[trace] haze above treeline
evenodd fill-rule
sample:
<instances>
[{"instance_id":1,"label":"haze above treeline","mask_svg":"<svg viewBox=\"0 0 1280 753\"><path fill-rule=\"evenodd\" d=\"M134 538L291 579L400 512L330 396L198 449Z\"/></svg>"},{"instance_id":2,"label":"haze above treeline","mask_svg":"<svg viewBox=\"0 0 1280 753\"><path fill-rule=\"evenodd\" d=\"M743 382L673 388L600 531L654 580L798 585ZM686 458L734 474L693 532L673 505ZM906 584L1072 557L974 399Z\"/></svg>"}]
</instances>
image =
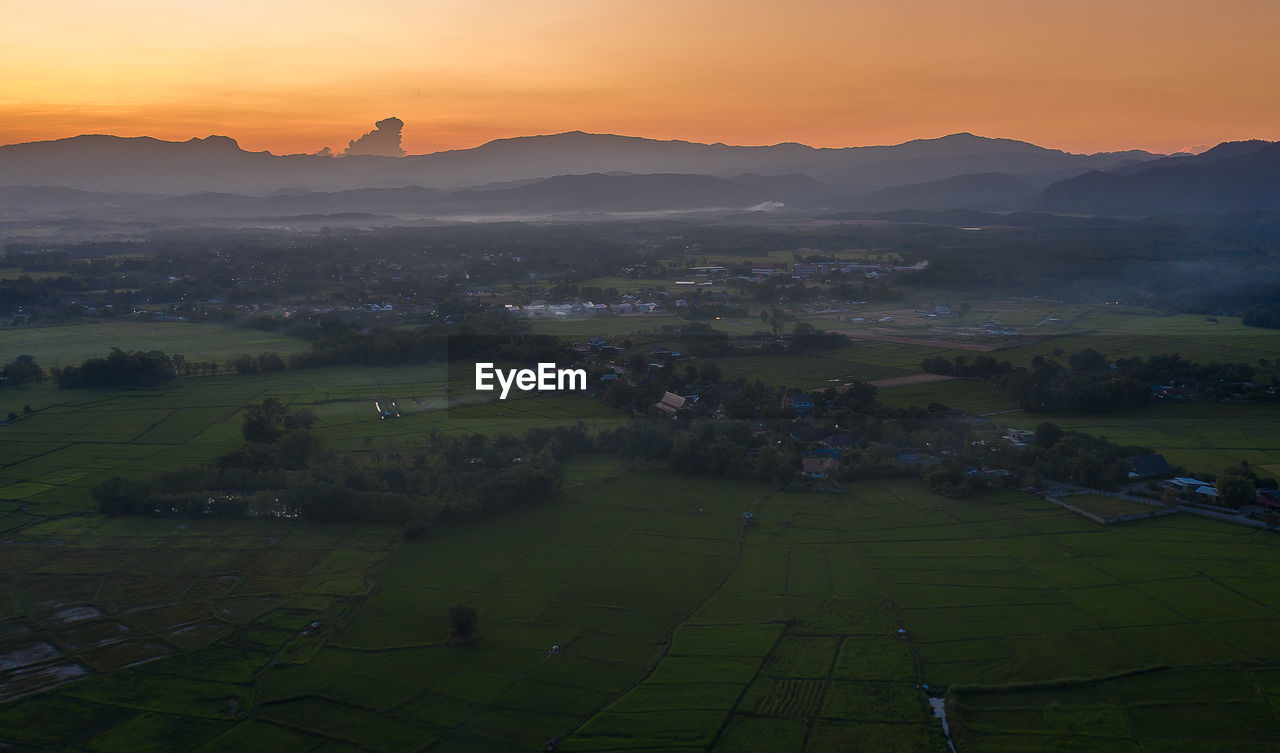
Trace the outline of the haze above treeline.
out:
<instances>
[{"instance_id":1,"label":"haze above treeline","mask_svg":"<svg viewBox=\"0 0 1280 753\"><path fill-rule=\"evenodd\" d=\"M476 148L402 157L400 119L384 118L339 154L285 155L246 151L232 138L217 135L175 143L146 137L87 136L0 146L0 220L15 221L70 217L230 219L293 219L299 222L386 224L426 220L562 217L625 213L713 212L834 213L902 210L1071 213L1134 217L1160 215L1280 210L1280 144L1261 140L1223 143L1200 154L1161 155L1139 150L1078 155L1021 141L962 133L886 146L815 148L793 142L766 146L734 146L574 132L494 140Z\"/></svg>"}]
</instances>

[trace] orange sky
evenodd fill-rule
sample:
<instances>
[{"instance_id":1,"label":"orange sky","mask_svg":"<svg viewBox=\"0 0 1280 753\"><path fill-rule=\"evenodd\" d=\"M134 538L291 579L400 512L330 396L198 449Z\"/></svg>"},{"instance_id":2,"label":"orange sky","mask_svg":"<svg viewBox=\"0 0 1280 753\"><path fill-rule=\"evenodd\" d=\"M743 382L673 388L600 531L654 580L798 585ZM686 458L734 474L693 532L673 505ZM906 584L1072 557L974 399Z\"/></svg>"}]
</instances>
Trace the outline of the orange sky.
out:
<instances>
[{"instance_id":1,"label":"orange sky","mask_svg":"<svg viewBox=\"0 0 1280 753\"><path fill-rule=\"evenodd\" d=\"M758 0L372 0L215 0L186 4L165 0L44 0L5 7L0 26L0 144L98 132L180 139L217 133L235 137L244 148L284 153L343 147L389 114L405 120L404 147L412 153L473 146L494 138L571 130L745 144L797 141L821 147L889 143L962 131L1021 139L1077 152L1139 148L1165 152L1240 138L1280 139L1280 42L1280 3L1275 0L896 0L800 0L789 5Z\"/></svg>"}]
</instances>

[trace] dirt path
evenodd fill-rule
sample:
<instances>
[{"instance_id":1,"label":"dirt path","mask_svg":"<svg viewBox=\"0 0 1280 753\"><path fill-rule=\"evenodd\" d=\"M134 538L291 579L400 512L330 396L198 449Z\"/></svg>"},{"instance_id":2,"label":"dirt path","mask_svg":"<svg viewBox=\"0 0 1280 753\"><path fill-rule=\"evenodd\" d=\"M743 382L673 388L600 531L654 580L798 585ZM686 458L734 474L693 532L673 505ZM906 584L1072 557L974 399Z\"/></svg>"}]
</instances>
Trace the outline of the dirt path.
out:
<instances>
[{"instance_id":1,"label":"dirt path","mask_svg":"<svg viewBox=\"0 0 1280 753\"><path fill-rule=\"evenodd\" d=\"M873 330L860 332L851 332L847 330L841 331L852 340L864 340L881 341L912 345L984 352L996 350L997 346L947 340L940 340L893 335Z\"/></svg>"},{"instance_id":2,"label":"dirt path","mask_svg":"<svg viewBox=\"0 0 1280 753\"><path fill-rule=\"evenodd\" d=\"M894 387L911 385L932 383L951 380L957 378L953 376L927 373L922 373L905 376L874 380L868 383L878 388Z\"/></svg>"}]
</instances>

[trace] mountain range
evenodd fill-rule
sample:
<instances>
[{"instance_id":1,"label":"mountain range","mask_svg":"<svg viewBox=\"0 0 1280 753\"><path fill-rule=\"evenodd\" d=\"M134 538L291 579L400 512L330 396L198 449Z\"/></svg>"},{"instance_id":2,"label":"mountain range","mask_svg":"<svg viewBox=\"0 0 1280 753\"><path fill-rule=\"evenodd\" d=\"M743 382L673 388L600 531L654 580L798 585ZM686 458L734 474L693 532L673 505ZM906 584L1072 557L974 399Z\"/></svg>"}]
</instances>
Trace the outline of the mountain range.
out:
<instances>
[{"instance_id":1,"label":"mountain range","mask_svg":"<svg viewBox=\"0 0 1280 753\"><path fill-rule=\"evenodd\" d=\"M0 146L0 217L74 216L231 218L364 213L396 219L566 215L595 213L732 210L881 212L899 210L1031 211L1125 216L1280 209L1280 144L1263 141L1228 142L1199 155L1159 155L1141 151L1075 154L1010 139L987 138L964 133L888 146L818 148L792 143L763 146L735 146L573 132L496 140L475 148L404 157L289 155L244 151L234 140L220 135L180 142L98 135Z\"/></svg>"}]
</instances>

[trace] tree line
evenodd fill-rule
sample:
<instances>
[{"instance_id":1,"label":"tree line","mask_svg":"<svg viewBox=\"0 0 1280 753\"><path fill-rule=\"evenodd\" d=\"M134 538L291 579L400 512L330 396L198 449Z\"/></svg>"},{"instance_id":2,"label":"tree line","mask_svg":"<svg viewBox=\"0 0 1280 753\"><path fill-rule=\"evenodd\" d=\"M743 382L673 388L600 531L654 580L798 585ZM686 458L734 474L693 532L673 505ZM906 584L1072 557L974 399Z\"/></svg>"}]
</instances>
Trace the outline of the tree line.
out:
<instances>
[{"instance_id":1,"label":"tree line","mask_svg":"<svg viewBox=\"0 0 1280 753\"><path fill-rule=\"evenodd\" d=\"M1199 363L1182 358L1179 354L1160 354L1144 359L1140 357L1111 359L1092 347L1069 355L1065 365L1051 358L1037 355L1028 367L1015 367L1008 361L1000 361L985 355L970 359L962 354L950 359L938 356L925 359L920 366L930 373L979 379L999 387L1019 408L1031 412L1060 412L1105 413L1134 409L1167 396L1173 399L1185 398L1275 400L1277 380L1273 374L1265 384L1256 379L1258 370L1245 363Z\"/></svg>"},{"instance_id":2,"label":"tree line","mask_svg":"<svg viewBox=\"0 0 1280 753\"><path fill-rule=\"evenodd\" d=\"M325 452L311 430L316 417L311 411L288 408L273 397L247 409L242 425L243 447L210 463L164 473L147 480L112 477L91 490L99 510L105 514L298 517L318 522L354 521L408 524L417 531L436 524L471 518L495 509L543 501L558 489L560 463L565 457L590 445L583 426L535 430L521 437L445 436L433 431L424 450L410 454L395 452Z\"/></svg>"},{"instance_id":3,"label":"tree line","mask_svg":"<svg viewBox=\"0 0 1280 753\"><path fill-rule=\"evenodd\" d=\"M52 367L49 373L60 388L69 389L89 388L126 389L138 389L153 388L176 378L177 372L172 359L162 351L124 351L113 347L107 356L89 358L78 366Z\"/></svg>"}]
</instances>

